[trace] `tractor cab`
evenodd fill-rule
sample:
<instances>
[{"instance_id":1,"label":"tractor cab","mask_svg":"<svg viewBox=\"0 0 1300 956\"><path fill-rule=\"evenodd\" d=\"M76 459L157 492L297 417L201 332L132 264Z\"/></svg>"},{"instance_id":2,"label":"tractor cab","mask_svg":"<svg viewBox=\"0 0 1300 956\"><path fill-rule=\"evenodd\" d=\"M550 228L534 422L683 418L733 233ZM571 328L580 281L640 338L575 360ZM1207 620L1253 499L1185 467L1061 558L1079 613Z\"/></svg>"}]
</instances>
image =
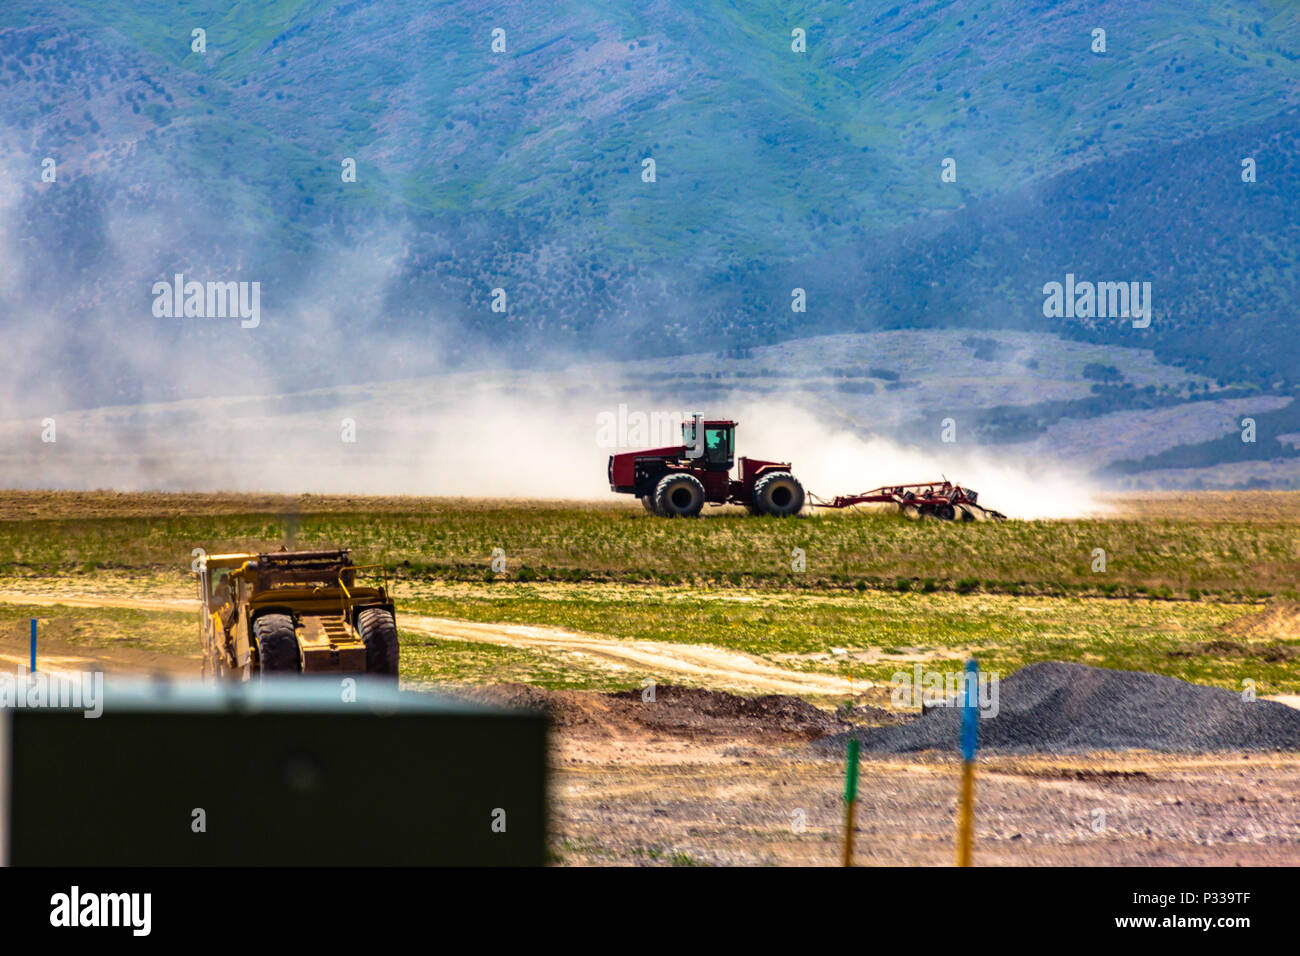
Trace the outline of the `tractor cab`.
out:
<instances>
[{"instance_id":1,"label":"tractor cab","mask_svg":"<svg viewBox=\"0 0 1300 956\"><path fill-rule=\"evenodd\" d=\"M695 517L705 505L739 504L754 512L780 517L797 514L804 505L804 489L789 471L791 464L744 457L735 459L735 430L738 423L733 420L706 420L698 414L683 422L682 444L610 455L607 472L612 492L635 495L647 511L663 516ZM738 462L740 474L732 479L731 470Z\"/></svg>"},{"instance_id":2,"label":"tractor cab","mask_svg":"<svg viewBox=\"0 0 1300 956\"><path fill-rule=\"evenodd\" d=\"M729 472L734 464L734 439L735 421L704 421L697 417L683 422L683 443L686 448L687 457L696 460L708 471Z\"/></svg>"}]
</instances>

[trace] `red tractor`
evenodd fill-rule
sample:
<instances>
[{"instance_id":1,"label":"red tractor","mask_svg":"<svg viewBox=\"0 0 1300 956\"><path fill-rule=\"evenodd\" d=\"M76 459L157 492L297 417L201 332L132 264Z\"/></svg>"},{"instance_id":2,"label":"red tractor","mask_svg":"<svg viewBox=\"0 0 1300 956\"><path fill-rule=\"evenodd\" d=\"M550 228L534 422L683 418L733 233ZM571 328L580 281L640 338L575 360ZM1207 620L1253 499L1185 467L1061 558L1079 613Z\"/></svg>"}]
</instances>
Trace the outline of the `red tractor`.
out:
<instances>
[{"instance_id":1,"label":"red tractor","mask_svg":"<svg viewBox=\"0 0 1300 956\"><path fill-rule=\"evenodd\" d=\"M608 474L612 492L637 495L648 512L669 517L695 517L706 504L742 504L753 513L783 517L797 514L805 504L805 489L790 471L791 463L740 458L738 480L730 477L734 460L734 433L737 422L728 420L703 420L699 415L683 423L683 445L617 454L609 457Z\"/></svg>"},{"instance_id":2,"label":"red tractor","mask_svg":"<svg viewBox=\"0 0 1300 956\"><path fill-rule=\"evenodd\" d=\"M704 420L698 415L683 423L683 445L611 455L608 467L609 484L613 492L636 495L648 512L669 517L696 517L706 504L742 504L752 513L784 517L798 514L807 502L815 509L853 509L860 505L893 507L909 518L933 518L946 521L984 521L1005 519L1006 515L978 504L978 492L946 480L887 486L827 500L808 494L790 471L790 463L741 458L739 479L729 477L734 460L735 420Z\"/></svg>"}]
</instances>

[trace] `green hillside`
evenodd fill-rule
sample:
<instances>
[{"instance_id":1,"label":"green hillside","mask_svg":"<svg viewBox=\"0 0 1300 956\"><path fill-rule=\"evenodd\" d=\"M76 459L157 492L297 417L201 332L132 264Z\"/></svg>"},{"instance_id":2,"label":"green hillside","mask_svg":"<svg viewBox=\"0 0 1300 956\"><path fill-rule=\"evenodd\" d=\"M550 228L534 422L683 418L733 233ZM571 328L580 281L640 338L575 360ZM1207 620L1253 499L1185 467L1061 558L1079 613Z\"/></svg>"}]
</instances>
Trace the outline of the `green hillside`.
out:
<instances>
[{"instance_id":1,"label":"green hillside","mask_svg":"<svg viewBox=\"0 0 1300 956\"><path fill-rule=\"evenodd\" d=\"M1274 325L1294 303L1300 16L1288 0L1204 4L1000 2L900 4L646 3L479 4L94 2L10 3L0 14L0 94L9 164L26 170L57 154L64 187L26 196L17 208L26 289L91 316L140 308L142 282L183 269L262 279L271 312L310 296L332 253L373 256L389 270L371 302L338 304L351 327L458 350L489 341L515 357L587 350L624 356L696 350L701 340L740 347L830 331L927 326L1038 327L1122 345L1140 345L1205 374L1266 389L1300 382L1300 351L1275 348ZM1145 332L1043 318L1041 285L1067 273L1154 283L1157 323ZM268 322L267 345L294 354L294 374L315 368L295 347L303 329ZM131 398L130 387L92 372L87 388ZM509 291L509 321L489 308L494 287ZM67 343L47 343L49 359L76 363ZM1240 182L1242 157L1258 160L1258 182ZM790 311L794 287L807 290L808 312ZM192 29L206 29L206 53L191 51ZM356 159L357 182L341 181L343 159ZM956 182L940 181L943 159L956 160ZM791 50L794 29L806 30L806 53ZM655 159L656 182L642 181L642 160ZM490 49L495 28L505 30L505 53ZM1105 53L1092 51L1094 29L1105 29Z\"/></svg>"}]
</instances>

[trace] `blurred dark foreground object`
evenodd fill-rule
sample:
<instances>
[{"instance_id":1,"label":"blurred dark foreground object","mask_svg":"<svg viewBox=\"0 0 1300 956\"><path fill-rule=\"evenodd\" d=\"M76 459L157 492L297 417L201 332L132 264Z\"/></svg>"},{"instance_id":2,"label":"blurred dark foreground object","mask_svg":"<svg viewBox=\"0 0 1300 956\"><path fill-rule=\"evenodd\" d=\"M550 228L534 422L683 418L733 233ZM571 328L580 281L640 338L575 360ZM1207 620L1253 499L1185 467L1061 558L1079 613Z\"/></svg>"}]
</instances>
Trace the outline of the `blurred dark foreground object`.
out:
<instances>
[{"instance_id":1,"label":"blurred dark foreground object","mask_svg":"<svg viewBox=\"0 0 1300 956\"><path fill-rule=\"evenodd\" d=\"M547 720L543 715L467 705L365 679L299 678L243 684L160 681L108 682L103 688L103 714L89 719L80 708L17 708L0 710L0 858L15 865L542 865L545 853Z\"/></svg>"}]
</instances>

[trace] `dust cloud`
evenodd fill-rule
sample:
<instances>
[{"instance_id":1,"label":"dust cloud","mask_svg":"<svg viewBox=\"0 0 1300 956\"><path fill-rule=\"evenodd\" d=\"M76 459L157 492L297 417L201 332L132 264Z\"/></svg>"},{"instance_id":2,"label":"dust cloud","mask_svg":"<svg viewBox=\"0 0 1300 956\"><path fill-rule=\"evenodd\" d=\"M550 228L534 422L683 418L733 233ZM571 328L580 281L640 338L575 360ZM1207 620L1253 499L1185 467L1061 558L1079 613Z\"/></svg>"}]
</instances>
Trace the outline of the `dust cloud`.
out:
<instances>
[{"instance_id":1,"label":"dust cloud","mask_svg":"<svg viewBox=\"0 0 1300 956\"><path fill-rule=\"evenodd\" d=\"M692 407L619 394L616 369L599 381L585 368L586 385L574 387L575 374L461 372L427 378L278 395L249 395L78 411L57 417L57 442L41 443L38 422L0 422L0 483L8 487L376 494L609 500L606 463L610 454L658 443L659 436L630 428L616 433L613 446L600 416L615 417L620 401L636 412ZM737 455L789 461L808 491L827 498L890 484L946 478L980 491L982 502L1016 518L1063 518L1101 512L1100 491L1079 478L975 448L909 448L883 438L865 438L830 425L811 397L805 405L768 401L740 392L712 400L701 412L738 418Z\"/></svg>"},{"instance_id":2,"label":"dust cloud","mask_svg":"<svg viewBox=\"0 0 1300 956\"><path fill-rule=\"evenodd\" d=\"M741 407L745 443L755 457L781 459L794 456L795 472L808 490L824 498L873 489L884 485L949 480L980 492L980 503L1018 519L1072 518L1105 513L1110 509L1102 500L1103 488L1083 476L1068 474L1047 464L1024 461L987 448L954 445L922 448L907 447L885 438L864 438L834 427L807 411L750 404Z\"/></svg>"},{"instance_id":3,"label":"dust cloud","mask_svg":"<svg viewBox=\"0 0 1300 956\"><path fill-rule=\"evenodd\" d=\"M375 328L389 290L402 283L407 236L400 222L319 245L285 294L273 280L263 290L261 324L244 330L237 318L161 319L151 312L152 283L180 272L203 279L259 281L256 250L214 248L178 261L172 232L193 202L182 194L140 209L88 192L66 206L90 217L56 217L30 185L30 156L0 148L0 309L13 365L0 382L0 488L224 491L458 496L610 500L605 463L613 452L662 444L662 435L619 434L613 446L598 429L599 416L615 414L620 404L649 413L697 412L740 419L737 455L790 461L808 490L826 497L888 484L948 477L980 491L982 501L1017 518L1068 517L1096 510L1095 492L1081 478L967 447L915 448L834 425L830 406L814 392L759 392L744 385L705 393L629 386L632 380L670 381L675 370L719 368L711 354L619 364L546 355L523 371L504 367L505 346L448 353L457 327L432 304L423 320L357 338L356 328Z\"/></svg>"}]
</instances>

